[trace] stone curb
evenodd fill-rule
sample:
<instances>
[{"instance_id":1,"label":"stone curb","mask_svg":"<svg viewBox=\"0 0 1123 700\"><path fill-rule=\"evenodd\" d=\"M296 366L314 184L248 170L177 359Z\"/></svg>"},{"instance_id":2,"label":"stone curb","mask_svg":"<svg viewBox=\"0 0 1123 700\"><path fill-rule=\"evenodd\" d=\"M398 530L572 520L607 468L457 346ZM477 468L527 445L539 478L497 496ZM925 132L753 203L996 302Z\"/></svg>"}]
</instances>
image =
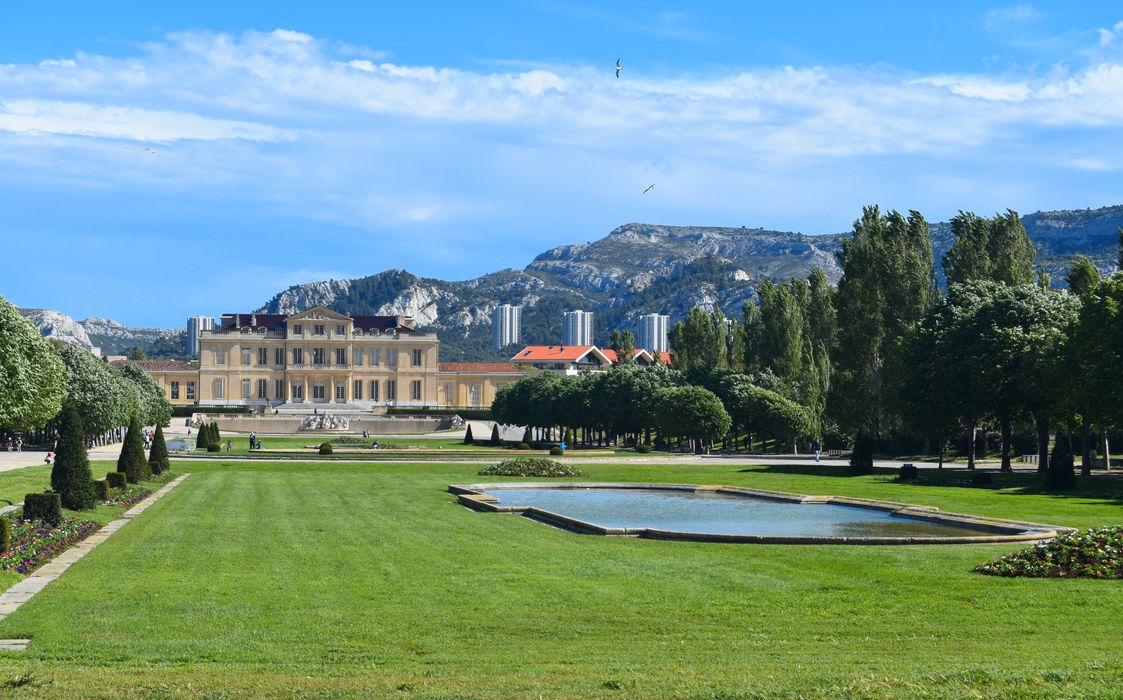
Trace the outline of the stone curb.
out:
<instances>
[{"instance_id":1,"label":"stone curb","mask_svg":"<svg viewBox=\"0 0 1123 700\"><path fill-rule=\"evenodd\" d=\"M83 557L118 530L161 498L191 474L184 473L132 507L118 518L108 523L52 560L12 586L0 595L0 621L10 615L69 568L74 563ZM26 648L26 642L20 647L17 643L27 640L0 640L0 650Z\"/></svg>"}]
</instances>

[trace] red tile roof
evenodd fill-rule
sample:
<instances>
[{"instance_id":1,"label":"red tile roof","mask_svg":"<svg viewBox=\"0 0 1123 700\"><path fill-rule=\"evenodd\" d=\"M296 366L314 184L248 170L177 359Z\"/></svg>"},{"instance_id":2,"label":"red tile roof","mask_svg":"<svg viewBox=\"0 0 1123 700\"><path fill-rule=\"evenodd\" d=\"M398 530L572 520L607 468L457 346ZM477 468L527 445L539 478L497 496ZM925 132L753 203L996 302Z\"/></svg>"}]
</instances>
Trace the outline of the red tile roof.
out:
<instances>
[{"instance_id":1,"label":"red tile roof","mask_svg":"<svg viewBox=\"0 0 1123 700\"><path fill-rule=\"evenodd\" d=\"M617 364L617 355L615 351L611 349L600 348L600 352L614 364ZM633 354L633 360L645 352L642 348L635 348Z\"/></svg>"},{"instance_id":2,"label":"red tile roof","mask_svg":"<svg viewBox=\"0 0 1123 700\"><path fill-rule=\"evenodd\" d=\"M507 363L465 362L452 362L448 363L438 363L438 371L443 372L491 373L521 373L523 370L515 365Z\"/></svg>"},{"instance_id":3,"label":"red tile roof","mask_svg":"<svg viewBox=\"0 0 1123 700\"><path fill-rule=\"evenodd\" d=\"M575 345L571 346L557 345L549 346L528 346L513 357L511 362L553 362L578 361L591 351L599 351L594 345Z\"/></svg>"}]
</instances>

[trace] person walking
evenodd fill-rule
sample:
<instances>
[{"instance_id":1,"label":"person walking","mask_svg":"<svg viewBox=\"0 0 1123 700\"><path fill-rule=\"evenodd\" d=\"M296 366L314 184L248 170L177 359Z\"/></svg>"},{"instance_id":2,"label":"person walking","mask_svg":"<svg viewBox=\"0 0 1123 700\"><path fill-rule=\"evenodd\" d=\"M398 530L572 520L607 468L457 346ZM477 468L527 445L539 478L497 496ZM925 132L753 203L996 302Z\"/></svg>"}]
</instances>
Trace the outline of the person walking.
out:
<instances>
[{"instance_id":1,"label":"person walking","mask_svg":"<svg viewBox=\"0 0 1123 700\"><path fill-rule=\"evenodd\" d=\"M815 454L815 462L819 462L821 453L821 444L819 440L815 440L812 445L812 449L814 450Z\"/></svg>"},{"instance_id":2,"label":"person walking","mask_svg":"<svg viewBox=\"0 0 1123 700\"><path fill-rule=\"evenodd\" d=\"M13 439L9 436L7 440L7 451L12 453L14 444Z\"/></svg>"},{"instance_id":3,"label":"person walking","mask_svg":"<svg viewBox=\"0 0 1123 700\"><path fill-rule=\"evenodd\" d=\"M227 454L230 454L232 450L232 441L228 439L225 446Z\"/></svg>"},{"instance_id":4,"label":"person walking","mask_svg":"<svg viewBox=\"0 0 1123 700\"><path fill-rule=\"evenodd\" d=\"M16 452L21 454L23 442L22 437L17 437L15 442Z\"/></svg>"}]
</instances>

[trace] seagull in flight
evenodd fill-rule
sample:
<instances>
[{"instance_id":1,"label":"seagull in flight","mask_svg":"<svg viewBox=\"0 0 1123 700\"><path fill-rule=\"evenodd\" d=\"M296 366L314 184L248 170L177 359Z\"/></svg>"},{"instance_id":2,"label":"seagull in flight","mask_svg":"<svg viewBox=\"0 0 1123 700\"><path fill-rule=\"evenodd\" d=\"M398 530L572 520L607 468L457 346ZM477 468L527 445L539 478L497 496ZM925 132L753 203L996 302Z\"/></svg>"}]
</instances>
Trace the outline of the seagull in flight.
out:
<instances>
[{"instance_id":1,"label":"seagull in flight","mask_svg":"<svg viewBox=\"0 0 1123 700\"><path fill-rule=\"evenodd\" d=\"M622 70L621 60L618 58L615 65L615 75L618 80L619 77Z\"/></svg>"},{"instance_id":2,"label":"seagull in flight","mask_svg":"<svg viewBox=\"0 0 1123 700\"><path fill-rule=\"evenodd\" d=\"M645 188L641 194L645 194L651 190L655 187L654 183Z\"/></svg>"},{"instance_id":3,"label":"seagull in flight","mask_svg":"<svg viewBox=\"0 0 1123 700\"><path fill-rule=\"evenodd\" d=\"M150 148L145 148L146 152L150 155L156 155L156 151Z\"/></svg>"}]
</instances>

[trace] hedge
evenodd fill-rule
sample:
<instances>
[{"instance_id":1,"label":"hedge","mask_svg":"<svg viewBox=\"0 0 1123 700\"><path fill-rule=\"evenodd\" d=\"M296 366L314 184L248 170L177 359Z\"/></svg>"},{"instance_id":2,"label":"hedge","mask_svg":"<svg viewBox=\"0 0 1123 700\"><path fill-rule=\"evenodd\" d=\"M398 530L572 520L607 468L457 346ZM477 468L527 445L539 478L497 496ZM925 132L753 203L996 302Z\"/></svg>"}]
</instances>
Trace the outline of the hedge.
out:
<instances>
[{"instance_id":1,"label":"hedge","mask_svg":"<svg viewBox=\"0 0 1123 700\"><path fill-rule=\"evenodd\" d=\"M61 495L55 492L44 492L42 493L30 493L25 495L23 510L23 519L28 520L40 520L57 526L62 520L62 514Z\"/></svg>"},{"instance_id":2,"label":"hedge","mask_svg":"<svg viewBox=\"0 0 1123 700\"><path fill-rule=\"evenodd\" d=\"M119 489L124 490L127 486L127 477L125 473L121 472L108 472L104 481L111 489Z\"/></svg>"},{"instance_id":3,"label":"hedge","mask_svg":"<svg viewBox=\"0 0 1123 700\"><path fill-rule=\"evenodd\" d=\"M95 494L98 500L103 501L108 501L111 497L111 487L106 479L93 481Z\"/></svg>"},{"instance_id":4,"label":"hedge","mask_svg":"<svg viewBox=\"0 0 1123 700\"><path fill-rule=\"evenodd\" d=\"M550 477L584 476L585 473L577 469L547 458L529 457L531 458L519 458L507 460L486 468L478 472L479 475L490 476Z\"/></svg>"},{"instance_id":5,"label":"hedge","mask_svg":"<svg viewBox=\"0 0 1123 700\"><path fill-rule=\"evenodd\" d=\"M491 409L461 409L441 407L387 407L386 414L390 416L425 417L457 415L466 420L493 421Z\"/></svg>"}]
</instances>

